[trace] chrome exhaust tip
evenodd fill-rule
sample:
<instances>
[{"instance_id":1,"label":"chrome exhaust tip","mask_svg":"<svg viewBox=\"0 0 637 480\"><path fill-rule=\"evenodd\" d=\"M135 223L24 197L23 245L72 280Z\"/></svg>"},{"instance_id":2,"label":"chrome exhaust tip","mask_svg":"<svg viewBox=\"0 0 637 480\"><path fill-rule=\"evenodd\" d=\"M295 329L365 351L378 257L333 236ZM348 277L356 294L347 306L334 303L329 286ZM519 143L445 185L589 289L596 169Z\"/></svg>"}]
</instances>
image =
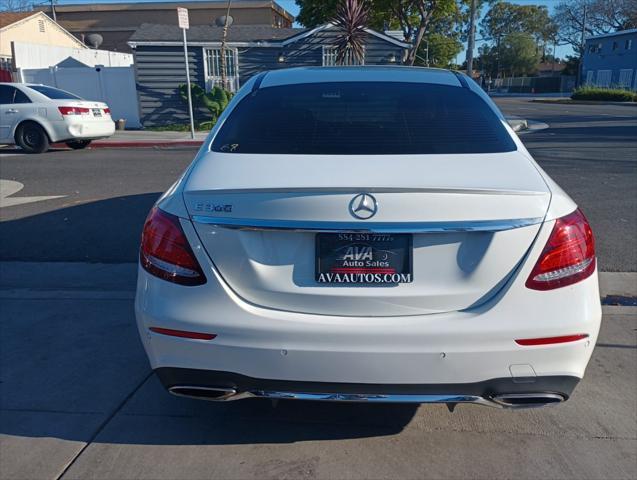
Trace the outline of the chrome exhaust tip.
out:
<instances>
[{"instance_id":1,"label":"chrome exhaust tip","mask_svg":"<svg viewBox=\"0 0 637 480\"><path fill-rule=\"evenodd\" d=\"M167 389L170 393L177 396L201 400L216 401L225 401L237 396L238 394L236 390L232 388L216 387L190 386L182 386L173 386Z\"/></svg>"},{"instance_id":2,"label":"chrome exhaust tip","mask_svg":"<svg viewBox=\"0 0 637 480\"><path fill-rule=\"evenodd\" d=\"M491 397L491 400L501 406L507 408L534 408L547 406L564 402L566 400L563 395L552 393L522 393L518 394L502 394Z\"/></svg>"}]
</instances>

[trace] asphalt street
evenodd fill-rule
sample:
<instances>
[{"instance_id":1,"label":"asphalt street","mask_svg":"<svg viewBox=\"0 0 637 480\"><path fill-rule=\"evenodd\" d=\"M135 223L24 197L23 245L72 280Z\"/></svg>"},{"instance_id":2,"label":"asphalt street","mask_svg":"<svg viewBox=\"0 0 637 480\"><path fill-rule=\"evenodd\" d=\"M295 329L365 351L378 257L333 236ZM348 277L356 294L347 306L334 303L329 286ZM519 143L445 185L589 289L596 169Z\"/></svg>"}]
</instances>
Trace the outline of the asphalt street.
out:
<instances>
[{"instance_id":1,"label":"asphalt street","mask_svg":"<svg viewBox=\"0 0 637 480\"><path fill-rule=\"evenodd\" d=\"M158 196L167 189L189 163L197 150L193 148L177 149L99 149L83 151L59 150L36 156L23 155L14 150L0 150L0 178L24 184L24 188L11 196L64 196L56 199L28 203L0 209L0 260L27 261L75 261L113 263L136 261L140 230L146 214ZM574 198L591 221L596 236L600 270L605 271L637 271L637 177L637 108L629 106L579 105L556 105L533 103L523 98L502 98L497 101L506 114L548 123L551 128L522 135L522 139L543 168Z\"/></svg>"},{"instance_id":2,"label":"asphalt street","mask_svg":"<svg viewBox=\"0 0 637 480\"><path fill-rule=\"evenodd\" d=\"M497 98L496 102L505 114L543 122L549 125L548 129L522 135L523 142L541 166L579 205L590 220L595 236L601 271L637 271L637 250L636 246L637 230L637 107L625 105L558 105L530 102L528 98Z\"/></svg>"},{"instance_id":3,"label":"asphalt street","mask_svg":"<svg viewBox=\"0 0 637 480\"><path fill-rule=\"evenodd\" d=\"M133 311L137 251L142 223L152 204L190 162L195 149L98 149L83 151L54 151L38 156L21 155L18 150L0 150L1 207L0 212L0 479L134 479L215 478L304 479L323 478L636 479L637 475L637 307L605 307L601 332L585 377L568 402L541 410L509 411L460 404L452 414L444 405L373 405L251 400L218 404L173 397L165 392L151 372L135 327ZM544 169L582 206L595 228L601 270L637 272L637 108L581 105L555 106L508 98L497 100L507 114L548 123L551 128L521 136Z\"/></svg>"}]
</instances>

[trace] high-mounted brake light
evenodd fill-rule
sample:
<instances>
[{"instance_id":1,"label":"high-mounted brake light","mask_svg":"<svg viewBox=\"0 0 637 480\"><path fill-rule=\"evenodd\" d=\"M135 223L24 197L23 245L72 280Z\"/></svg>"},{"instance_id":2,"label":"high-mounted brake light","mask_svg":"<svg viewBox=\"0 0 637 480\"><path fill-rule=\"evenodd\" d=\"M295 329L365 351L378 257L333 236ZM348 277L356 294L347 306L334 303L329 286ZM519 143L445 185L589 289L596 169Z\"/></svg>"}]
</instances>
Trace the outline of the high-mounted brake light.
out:
<instances>
[{"instance_id":1,"label":"high-mounted brake light","mask_svg":"<svg viewBox=\"0 0 637 480\"><path fill-rule=\"evenodd\" d=\"M201 285L207 282L200 266L196 259L180 224L179 218L154 207L149 214L144 225L140 254L141 264L146 271L162 279L178 284L190 286Z\"/></svg>"},{"instance_id":2,"label":"high-mounted brake light","mask_svg":"<svg viewBox=\"0 0 637 480\"><path fill-rule=\"evenodd\" d=\"M538 290L548 290L562 287L576 283L590 276L595 270L596 263L593 233L587 220L578 208L572 213L564 217L557 219L550 236L538 260L526 282L528 288Z\"/></svg>"},{"instance_id":3,"label":"high-mounted brake light","mask_svg":"<svg viewBox=\"0 0 637 480\"><path fill-rule=\"evenodd\" d=\"M63 116L76 115L87 115L91 112L89 108L82 107L66 106L59 106L58 109Z\"/></svg>"}]
</instances>

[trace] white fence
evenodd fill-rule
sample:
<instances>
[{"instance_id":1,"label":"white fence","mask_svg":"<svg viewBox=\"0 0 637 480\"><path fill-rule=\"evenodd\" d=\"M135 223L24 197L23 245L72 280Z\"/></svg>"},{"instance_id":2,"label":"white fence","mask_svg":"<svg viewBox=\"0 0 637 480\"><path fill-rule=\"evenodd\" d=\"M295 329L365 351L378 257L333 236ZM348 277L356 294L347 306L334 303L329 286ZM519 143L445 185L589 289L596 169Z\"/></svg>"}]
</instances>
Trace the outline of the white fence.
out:
<instances>
[{"instance_id":1,"label":"white fence","mask_svg":"<svg viewBox=\"0 0 637 480\"><path fill-rule=\"evenodd\" d=\"M141 128L133 66L123 67L112 67L98 66L94 68L81 67L75 68L59 68L55 67L42 69L25 69L21 70L22 81L29 83L38 83L53 86L68 91L88 100L101 101L105 102L109 105L113 119L117 120L121 118L126 119L126 126L132 128Z\"/></svg>"},{"instance_id":2,"label":"white fence","mask_svg":"<svg viewBox=\"0 0 637 480\"><path fill-rule=\"evenodd\" d=\"M14 63L16 69L31 69L48 68L59 64L69 59L73 59L90 67L94 67L100 65L111 67L125 67L133 65L133 55L125 53L91 49L87 48L74 48L44 45L39 45L20 42L12 42L12 48Z\"/></svg>"}]
</instances>

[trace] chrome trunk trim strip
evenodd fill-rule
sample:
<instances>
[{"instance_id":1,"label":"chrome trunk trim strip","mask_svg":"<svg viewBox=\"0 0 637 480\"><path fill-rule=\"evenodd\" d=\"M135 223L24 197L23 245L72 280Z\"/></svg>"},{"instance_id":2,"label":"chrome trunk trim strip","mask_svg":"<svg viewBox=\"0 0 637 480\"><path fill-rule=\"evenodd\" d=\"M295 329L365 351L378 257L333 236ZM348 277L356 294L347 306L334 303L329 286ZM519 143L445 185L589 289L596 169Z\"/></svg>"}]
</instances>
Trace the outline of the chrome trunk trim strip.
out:
<instances>
[{"instance_id":1,"label":"chrome trunk trim strip","mask_svg":"<svg viewBox=\"0 0 637 480\"><path fill-rule=\"evenodd\" d=\"M532 218L474 221L436 222L368 222L364 220L343 222L311 221L260 219L218 217L199 215L193 215L191 218L194 223L213 225L223 228L243 230L280 230L302 232L340 232L397 233L436 233L459 232L495 232L509 230L538 224L542 222L543 218Z\"/></svg>"}]
</instances>

